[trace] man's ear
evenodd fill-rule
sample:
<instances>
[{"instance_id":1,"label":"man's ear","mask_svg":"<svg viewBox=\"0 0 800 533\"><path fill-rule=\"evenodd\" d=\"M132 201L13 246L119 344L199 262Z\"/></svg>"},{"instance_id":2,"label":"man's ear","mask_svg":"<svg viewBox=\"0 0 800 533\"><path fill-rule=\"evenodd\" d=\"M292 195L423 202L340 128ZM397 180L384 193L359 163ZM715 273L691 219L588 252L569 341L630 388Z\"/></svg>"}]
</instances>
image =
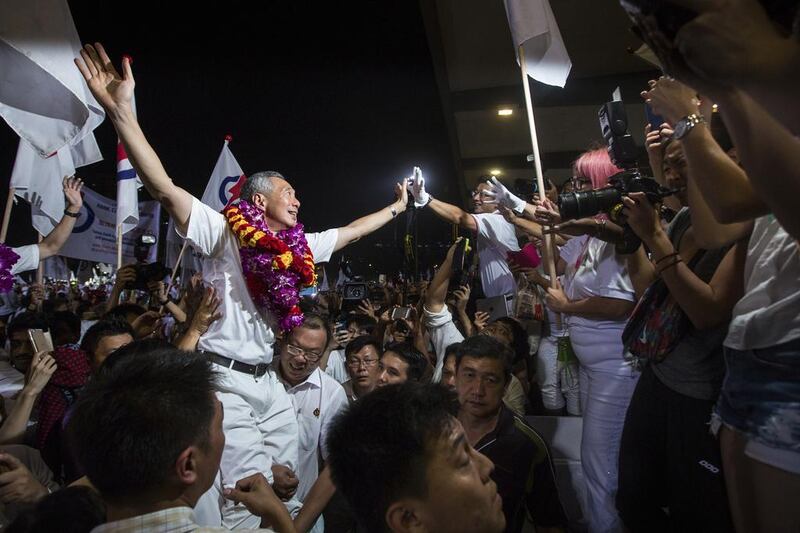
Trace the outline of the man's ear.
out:
<instances>
[{"instance_id":1,"label":"man's ear","mask_svg":"<svg viewBox=\"0 0 800 533\"><path fill-rule=\"evenodd\" d=\"M390 505L386 512L385 519L390 530L395 533L423 533L428 531L426 526L422 517L424 513L419 502L414 500L400 500Z\"/></svg>"},{"instance_id":2,"label":"man's ear","mask_svg":"<svg viewBox=\"0 0 800 533\"><path fill-rule=\"evenodd\" d=\"M265 209L268 203L268 199L267 196L261 193L255 193L252 198L251 203L262 210Z\"/></svg>"},{"instance_id":3,"label":"man's ear","mask_svg":"<svg viewBox=\"0 0 800 533\"><path fill-rule=\"evenodd\" d=\"M194 446L190 446L183 451L176 460L175 467L175 474L180 483L186 486L190 486L197 482L198 476L198 458L199 450Z\"/></svg>"}]
</instances>

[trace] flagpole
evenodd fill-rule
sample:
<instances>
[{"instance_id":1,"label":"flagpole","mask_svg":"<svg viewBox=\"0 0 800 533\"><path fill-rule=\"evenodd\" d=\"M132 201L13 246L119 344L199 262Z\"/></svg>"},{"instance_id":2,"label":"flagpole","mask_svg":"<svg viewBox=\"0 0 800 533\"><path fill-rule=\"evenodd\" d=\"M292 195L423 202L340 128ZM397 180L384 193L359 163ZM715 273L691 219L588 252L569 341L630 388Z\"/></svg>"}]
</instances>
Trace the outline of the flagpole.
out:
<instances>
[{"instance_id":1,"label":"flagpole","mask_svg":"<svg viewBox=\"0 0 800 533\"><path fill-rule=\"evenodd\" d=\"M41 285L43 281L44 267L43 261L40 259L37 270L36 277L36 282ZM41 243L43 240L43 236L37 232L38 238L38 243Z\"/></svg>"},{"instance_id":2,"label":"flagpole","mask_svg":"<svg viewBox=\"0 0 800 533\"><path fill-rule=\"evenodd\" d=\"M118 270L123 266L122 263L122 225L117 225L117 266Z\"/></svg>"},{"instance_id":3,"label":"flagpole","mask_svg":"<svg viewBox=\"0 0 800 533\"><path fill-rule=\"evenodd\" d=\"M172 271L169 284L166 289L167 294L169 297L170 290L174 285L175 281L175 277L178 269L181 264L182 258L187 248L188 243L185 239L184 241L178 257ZM159 313L163 313L165 305L162 305L159 310Z\"/></svg>"},{"instance_id":4,"label":"flagpole","mask_svg":"<svg viewBox=\"0 0 800 533\"><path fill-rule=\"evenodd\" d=\"M10 220L10 216L13 204L15 188L10 186L9 191L2 221L2 226L0 229L0 243L5 243L8 228Z\"/></svg>"},{"instance_id":5,"label":"flagpole","mask_svg":"<svg viewBox=\"0 0 800 533\"><path fill-rule=\"evenodd\" d=\"M519 60L526 104L527 114L532 144L537 185L540 197L543 197L545 189L538 140L533 110L533 104L523 46L519 46ZM550 281L551 288L557 288L557 277L555 264L553 236L548 233L544 233L544 248L548 253L545 254L546 265ZM556 326L561 329L561 317L560 313L556 313Z\"/></svg>"}]
</instances>

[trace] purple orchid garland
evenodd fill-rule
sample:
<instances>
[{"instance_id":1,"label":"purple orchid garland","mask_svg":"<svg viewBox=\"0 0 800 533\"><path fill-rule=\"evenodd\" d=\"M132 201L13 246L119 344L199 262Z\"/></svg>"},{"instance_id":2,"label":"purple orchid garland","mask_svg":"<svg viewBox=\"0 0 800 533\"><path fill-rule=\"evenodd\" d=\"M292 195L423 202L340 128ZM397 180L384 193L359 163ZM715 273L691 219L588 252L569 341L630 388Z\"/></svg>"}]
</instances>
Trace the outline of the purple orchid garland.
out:
<instances>
[{"instance_id":1,"label":"purple orchid garland","mask_svg":"<svg viewBox=\"0 0 800 533\"><path fill-rule=\"evenodd\" d=\"M282 331L287 332L302 324L304 318L298 307L300 300L299 292L302 281L299 274L290 269L275 269L272 264L275 254L257 247L240 246L239 252L246 283L252 299L256 306L268 310L278 321L278 326ZM295 256L302 257L306 253L311 253L305 237L302 224L298 223L293 227L276 233L269 230L262 210L241 199L238 204L239 211L246 221L257 229L282 241Z\"/></svg>"},{"instance_id":2,"label":"purple orchid garland","mask_svg":"<svg viewBox=\"0 0 800 533\"><path fill-rule=\"evenodd\" d=\"M14 250L4 244L0 244L0 292L7 292L12 290L14 278L11 272L12 267L16 264L20 257Z\"/></svg>"}]
</instances>

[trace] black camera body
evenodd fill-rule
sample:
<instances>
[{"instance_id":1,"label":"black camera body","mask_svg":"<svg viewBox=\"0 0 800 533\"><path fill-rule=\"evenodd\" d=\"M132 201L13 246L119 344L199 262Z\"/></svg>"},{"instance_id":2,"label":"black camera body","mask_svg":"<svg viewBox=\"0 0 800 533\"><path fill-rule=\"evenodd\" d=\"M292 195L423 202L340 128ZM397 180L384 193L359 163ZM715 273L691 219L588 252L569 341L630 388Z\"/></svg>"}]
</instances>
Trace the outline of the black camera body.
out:
<instances>
[{"instance_id":1,"label":"black camera body","mask_svg":"<svg viewBox=\"0 0 800 533\"><path fill-rule=\"evenodd\" d=\"M162 281L166 276L170 274L170 270L159 262L146 264L138 264L135 266L136 272L136 279L132 282L127 283L125 289L148 291L148 283Z\"/></svg>"},{"instance_id":2,"label":"black camera body","mask_svg":"<svg viewBox=\"0 0 800 533\"><path fill-rule=\"evenodd\" d=\"M627 117L622 101L613 101L605 104L598 112L600 127L608 146L608 152L611 160L616 166L625 170L609 178L609 185L601 189L561 194L558 198L558 205L562 220L568 220L591 217L603 212L608 214L610 219L623 227L623 238L616 246L617 253L628 254L635 252L642 243L626 222L622 212L623 204L621 198L635 192L642 192L646 194L649 201L654 205L675 192L662 186L652 178L642 176L637 167L637 146L628 129Z\"/></svg>"}]
</instances>

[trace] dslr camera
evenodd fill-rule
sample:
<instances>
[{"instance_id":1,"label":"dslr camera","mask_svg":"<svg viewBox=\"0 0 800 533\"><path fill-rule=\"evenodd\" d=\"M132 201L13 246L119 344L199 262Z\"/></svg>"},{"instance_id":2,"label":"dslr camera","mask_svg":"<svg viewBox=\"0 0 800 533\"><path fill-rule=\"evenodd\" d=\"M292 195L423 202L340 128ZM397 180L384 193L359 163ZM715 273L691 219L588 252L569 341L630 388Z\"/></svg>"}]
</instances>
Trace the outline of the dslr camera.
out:
<instances>
[{"instance_id":1,"label":"dslr camera","mask_svg":"<svg viewBox=\"0 0 800 533\"><path fill-rule=\"evenodd\" d=\"M611 161L618 167L625 170L609 178L609 185L601 189L561 194L558 199L558 205L562 219L567 220L594 216L601 212L607 213L610 219L623 227L623 240L615 245L619 254L629 254L634 252L641 246L641 241L627 224L622 213L622 198L634 192L644 192L651 203L655 205L676 192L662 186L652 178L643 176L638 169L636 144L628 129L627 117L622 100L605 103L598 113L601 130L608 146L608 151Z\"/></svg>"}]
</instances>

